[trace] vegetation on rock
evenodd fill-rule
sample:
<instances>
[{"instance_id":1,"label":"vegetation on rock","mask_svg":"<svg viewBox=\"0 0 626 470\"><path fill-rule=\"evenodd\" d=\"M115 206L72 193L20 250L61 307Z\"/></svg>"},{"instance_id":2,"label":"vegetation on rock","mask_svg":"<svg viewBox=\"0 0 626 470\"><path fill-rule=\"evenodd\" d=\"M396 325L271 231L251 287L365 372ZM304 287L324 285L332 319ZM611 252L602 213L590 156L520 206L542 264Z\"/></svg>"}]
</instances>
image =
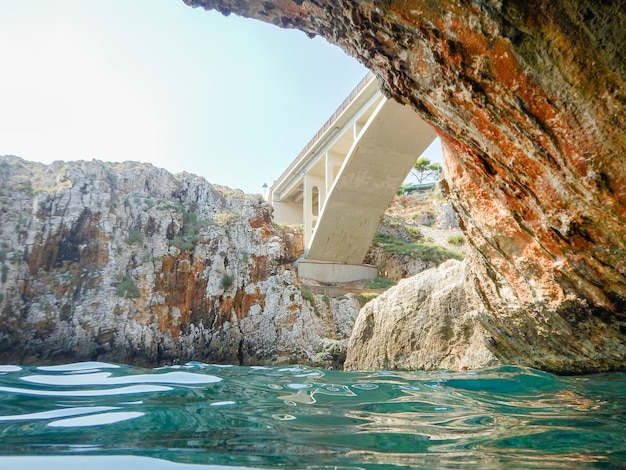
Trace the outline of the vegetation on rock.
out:
<instances>
[{"instance_id":1,"label":"vegetation on rock","mask_svg":"<svg viewBox=\"0 0 626 470\"><path fill-rule=\"evenodd\" d=\"M227 274L223 274L223 275L220 280L220 288L226 291L227 290L233 285L234 280L233 276L231 276Z\"/></svg>"},{"instance_id":2,"label":"vegetation on rock","mask_svg":"<svg viewBox=\"0 0 626 470\"><path fill-rule=\"evenodd\" d=\"M460 246L464 244L465 243L465 239L463 235L461 234L457 234L459 235L452 235L447 238L447 242L452 245Z\"/></svg>"},{"instance_id":3,"label":"vegetation on rock","mask_svg":"<svg viewBox=\"0 0 626 470\"><path fill-rule=\"evenodd\" d=\"M381 289L385 290L397 284L396 282L385 278L378 277L365 284L365 289L372 289L377 290Z\"/></svg>"},{"instance_id":4,"label":"vegetation on rock","mask_svg":"<svg viewBox=\"0 0 626 470\"><path fill-rule=\"evenodd\" d=\"M118 283L115 288L115 292L118 297L129 298L139 298L141 294L137 285L134 279L131 275L128 274L118 275Z\"/></svg>"},{"instance_id":5,"label":"vegetation on rock","mask_svg":"<svg viewBox=\"0 0 626 470\"><path fill-rule=\"evenodd\" d=\"M209 224L209 221L205 220L199 220L196 212L191 210L185 210L184 208L181 210L182 214L182 225L175 234L173 234L171 239L168 241L169 245L174 246L182 250L192 250L199 241L201 230Z\"/></svg>"},{"instance_id":6,"label":"vegetation on rock","mask_svg":"<svg viewBox=\"0 0 626 470\"><path fill-rule=\"evenodd\" d=\"M461 254L433 244L416 242L408 242L399 238L378 232L375 237L373 245L383 249L383 251L409 257L416 258L429 262L433 262L438 264L448 259L454 259L461 260L465 257Z\"/></svg>"}]
</instances>

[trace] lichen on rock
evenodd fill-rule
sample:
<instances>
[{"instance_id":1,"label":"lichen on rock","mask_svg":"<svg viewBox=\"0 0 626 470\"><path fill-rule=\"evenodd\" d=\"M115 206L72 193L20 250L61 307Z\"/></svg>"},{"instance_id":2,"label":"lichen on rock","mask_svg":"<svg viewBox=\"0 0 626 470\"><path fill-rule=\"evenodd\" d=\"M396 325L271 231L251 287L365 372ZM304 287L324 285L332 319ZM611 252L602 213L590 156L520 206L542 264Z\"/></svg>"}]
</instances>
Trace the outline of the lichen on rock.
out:
<instances>
[{"instance_id":1,"label":"lichen on rock","mask_svg":"<svg viewBox=\"0 0 626 470\"><path fill-rule=\"evenodd\" d=\"M4 183L0 192L1 276L0 289L0 360L24 363L81 360L104 360L149 366L187 360L252 364L297 363L340 366L359 302L354 296L333 303L333 308L315 308L303 299L297 277L289 267L303 251L301 232L272 224L270 207L260 197L209 184L204 179L188 174L173 175L152 165L127 162L118 164L95 161L43 165L12 157L0 157L0 177ZM339 344L330 355L326 342L332 340Z\"/></svg>"},{"instance_id":2,"label":"lichen on rock","mask_svg":"<svg viewBox=\"0 0 626 470\"><path fill-rule=\"evenodd\" d=\"M467 292L493 339L488 349L502 361L567 373L626 369L626 155L626 55L626 9L622 2L599 2L591 0L433 1L329 0L301 1L183 0L188 4L254 18L283 27L300 29L309 35L319 34L361 61L378 76L384 93L413 108L435 128L443 143L447 193L459 217L468 245Z\"/></svg>"}]
</instances>

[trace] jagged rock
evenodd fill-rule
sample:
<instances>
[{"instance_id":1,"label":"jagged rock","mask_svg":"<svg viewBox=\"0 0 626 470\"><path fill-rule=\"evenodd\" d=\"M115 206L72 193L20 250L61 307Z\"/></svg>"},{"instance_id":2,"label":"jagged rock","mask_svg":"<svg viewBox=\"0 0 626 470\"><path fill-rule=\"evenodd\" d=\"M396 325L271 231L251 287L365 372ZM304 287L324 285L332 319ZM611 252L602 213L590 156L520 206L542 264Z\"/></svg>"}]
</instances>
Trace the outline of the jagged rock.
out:
<instances>
[{"instance_id":1,"label":"jagged rock","mask_svg":"<svg viewBox=\"0 0 626 470\"><path fill-rule=\"evenodd\" d=\"M367 252L364 263L377 266L379 276L396 282L404 278L413 276L427 269L437 266L447 259L462 259L464 249L458 246L451 245L447 240L452 235L457 235L461 232L451 232L446 229L438 229L418 224L417 214L425 212L425 208L432 213L439 212L439 206L450 206L438 197L431 200L427 197L401 196L393 200L378 228L374 242ZM418 244L421 248L410 248L410 244Z\"/></svg>"},{"instance_id":2,"label":"jagged rock","mask_svg":"<svg viewBox=\"0 0 626 470\"><path fill-rule=\"evenodd\" d=\"M398 281L405 278L419 273L436 265L436 263L413 257L406 255L400 255L393 253L389 253L379 247L371 246L365 258L365 263L377 266L380 277L394 281Z\"/></svg>"},{"instance_id":3,"label":"jagged rock","mask_svg":"<svg viewBox=\"0 0 626 470\"><path fill-rule=\"evenodd\" d=\"M143 365L192 360L248 364L303 363L340 366L359 303L353 295L326 303L321 296L314 297L314 305L305 299L290 264L303 253L302 234L271 224L271 207L258 197L212 185L191 174L172 175L150 165L134 163L110 164L97 161L41 165L13 157L0 157L0 270L0 360L23 363L83 360L104 360ZM330 353L324 342L332 340L340 345Z\"/></svg>"},{"instance_id":4,"label":"jagged rock","mask_svg":"<svg viewBox=\"0 0 626 470\"><path fill-rule=\"evenodd\" d=\"M436 227L440 229L446 229L446 230L459 228L458 218L451 204L447 203L437 205L437 210Z\"/></svg>"},{"instance_id":5,"label":"jagged rock","mask_svg":"<svg viewBox=\"0 0 626 470\"><path fill-rule=\"evenodd\" d=\"M349 369L459 369L487 367L499 363L487 347L492 340L480 321L480 314L469 307L464 286L466 266L464 262L449 259L438 267L430 269L410 278L405 279L365 306L358 315L349 344L345 367Z\"/></svg>"},{"instance_id":6,"label":"jagged rock","mask_svg":"<svg viewBox=\"0 0 626 470\"><path fill-rule=\"evenodd\" d=\"M412 107L435 128L443 143L446 185L449 198L458 214L468 245L468 292L492 339L488 348L502 361L568 373L626 369L626 141L626 54L626 11L623 2L600 2L592 0L479 0L468 2L445 0L428 2L327 0L303 1L183 0L188 4L255 18L283 27L300 29L309 35L321 35L367 65L379 78L385 93Z\"/></svg>"}]
</instances>

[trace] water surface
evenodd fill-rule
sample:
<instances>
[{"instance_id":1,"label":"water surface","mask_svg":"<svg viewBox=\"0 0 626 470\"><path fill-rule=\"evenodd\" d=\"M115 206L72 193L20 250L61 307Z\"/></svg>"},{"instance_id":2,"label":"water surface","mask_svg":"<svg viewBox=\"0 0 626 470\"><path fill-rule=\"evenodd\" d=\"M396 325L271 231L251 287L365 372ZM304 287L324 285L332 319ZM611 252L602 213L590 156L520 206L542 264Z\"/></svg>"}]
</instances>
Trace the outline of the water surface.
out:
<instances>
[{"instance_id":1,"label":"water surface","mask_svg":"<svg viewBox=\"0 0 626 470\"><path fill-rule=\"evenodd\" d=\"M188 470L199 468L481 468L626 468L626 374L603 374L575 377L559 377L530 369L509 367L473 372L342 372L306 367L235 367L195 363L149 370L104 363L83 363L49 367L0 366L0 468L86 469L137 468Z\"/></svg>"}]
</instances>

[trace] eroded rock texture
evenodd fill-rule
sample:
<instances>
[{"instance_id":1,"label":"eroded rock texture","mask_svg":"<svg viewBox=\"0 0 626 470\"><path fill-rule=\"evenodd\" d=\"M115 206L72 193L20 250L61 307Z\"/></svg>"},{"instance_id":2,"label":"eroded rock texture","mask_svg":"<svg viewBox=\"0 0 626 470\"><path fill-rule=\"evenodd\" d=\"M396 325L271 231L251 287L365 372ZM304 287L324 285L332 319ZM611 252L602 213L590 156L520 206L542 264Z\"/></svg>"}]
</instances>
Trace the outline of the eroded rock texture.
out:
<instances>
[{"instance_id":1,"label":"eroded rock texture","mask_svg":"<svg viewBox=\"0 0 626 470\"><path fill-rule=\"evenodd\" d=\"M421 369L425 370L448 369L482 368L499 364L497 360L487 347L488 343L485 338L489 336L482 325L479 312L468 309L465 285L465 262L450 260L427 272L405 279L365 306L358 316L350 341L345 366L349 369Z\"/></svg>"},{"instance_id":2,"label":"eroded rock texture","mask_svg":"<svg viewBox=\"0 0 626 470\"><path fill-rule=\"evenodd\" d=\"M149 366L188 360L249 364L307 363L340 366L360 301L353 297L339 299L305 298L290 265L303 251L301 234L271 223L271 208L261 198L209 184L204 179L188 174L174 175L152 166L135 163L72 162L43 165L12 157L0 157L0 314L0 362L35 363L102 360Z\"/></svg>"},{"instance_id":3,"label":"eroded rock texture","mask_svg":"<svg viewBox=\"0 0 626 470\"><path fill-rule=\"evenodd\" d=\"M484 313L484 326L490 338L488 347L499 360L564 372L579 372L626 368L626 101L625 73L626 15L625 3L588 0L361 1L345 0L292 1L184 0L188 4L252 17L281 26L323 36L363 62L377 74L386 93L413 108L435 127L445 146L446 178L450 199L459 214L471 248L468 267L468 306Z\"/></svg>"}]
</instances>

